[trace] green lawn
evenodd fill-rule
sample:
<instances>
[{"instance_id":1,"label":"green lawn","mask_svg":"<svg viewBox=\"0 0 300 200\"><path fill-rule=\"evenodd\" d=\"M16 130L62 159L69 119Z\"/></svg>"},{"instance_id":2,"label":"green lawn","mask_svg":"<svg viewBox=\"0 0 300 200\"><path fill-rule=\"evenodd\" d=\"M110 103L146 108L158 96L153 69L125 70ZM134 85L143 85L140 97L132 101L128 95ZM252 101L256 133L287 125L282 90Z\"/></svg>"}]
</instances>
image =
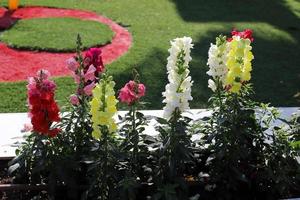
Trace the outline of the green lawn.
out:
<instances>
[{"instance_id":1,"label":"green lawn","mask_svg":"<svg viewBox=\"0 0 300 200\"><path fill-rule=\"evenodd\" d=\"M168 54L169 40L183 36L191 36L196 44L192 54L191 73L194 80L193 94L194 100L191 104L193 108L207 107L207 100L211 94L207 86L207 52L210 44L219 33L229 33L233 27L239 29L250 28L254 30L255 40L253 44L255 58L254 62L253 81L256 92L255 99L270 103L275 106L300 106L300 100L300 4L299 0L177 0L43 0L23 0L22 3L26 5L36 5L56 7L74 8L94 11L104 15L127 27L134 37L133 46L127 54L107 67L117 81L117 90L131 77L131 70L134 66L139 70L142 80L147 86L147 96L145 100L150 102L148 109L161 108L162 92L167 81L165 65ZM25 82L19 83L0 83L0 112L15 112L26 111L26 97ZM59 91L57 96L61 104L66 103L66 97L73 91L72 78L57 78ZM8 0L0 0L4 6Z\"/></svg>"},{"instance_id":2,"label":"green lawn","mask_svg":"<svg viewBox=\"0 0 300 200\"><path fill-rule=\"evenodd\" d=\"M114 34L110 28L106 25L98 22L87 20L83 20L71 18L38 18L34 19L19 20L13 27L5 31L1 34L0 41L5 42L8 46L19 49L32 50L46 51L55 52L76 52L76 43L73 41L77 38L77 34L80 33L83 41L83 48L86 49L95 46L107 44L112 40Z\"/></svg>"}]
</instances>

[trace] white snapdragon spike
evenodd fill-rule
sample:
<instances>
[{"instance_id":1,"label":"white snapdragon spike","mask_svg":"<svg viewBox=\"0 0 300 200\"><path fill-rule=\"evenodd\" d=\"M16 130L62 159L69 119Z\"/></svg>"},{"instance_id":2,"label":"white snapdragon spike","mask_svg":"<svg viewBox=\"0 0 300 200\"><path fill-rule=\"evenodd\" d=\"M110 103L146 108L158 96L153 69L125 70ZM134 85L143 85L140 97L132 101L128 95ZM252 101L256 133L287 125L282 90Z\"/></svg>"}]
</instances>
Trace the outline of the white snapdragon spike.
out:
<instances>
[{"instance_id":1,"label":"white snapdragon spike","mask_svg":"<svg viewBox=\"0 0 300 200\"><path fill-rule=\"evenodd\" d=\"M193 48L192 39L189 37L184 37L182 38L177 38L171 41L171 48L167 51L169 51L170 55L167 60L168 60L167 69L169 84L166 85L166 89L163 95L166 98L162 101L167 105L165 105L163 114L164 118L169 119L172 115L176 108L181 112L183 112L189 108L189 101L193 99L191 95L191 87L193 83L189 74L189 63L192 59L190 55L191 48Z\"/></svg>"},{"instance_id":2,"label":"white snapdragon spike","mask_svg":"<svg viewBox=\"0 0 300 200\"><path fill-rule=\"evenodd\" d=\"M214 92L215 88L215 86L214 88L215 83L211 83L218 79L220 80L222 84L225 82L225 78L228 71L226 64L227 60L227 57L229 49L228 44L225 38L221 37L217 38L217 44L211 44L210 48L208 52L208 60L207 64L209 67L209 71L207 71L207 74L213 78L213 81L211 78L208 83L208 87L212 89Z\"/></svg>"}]
</instances>

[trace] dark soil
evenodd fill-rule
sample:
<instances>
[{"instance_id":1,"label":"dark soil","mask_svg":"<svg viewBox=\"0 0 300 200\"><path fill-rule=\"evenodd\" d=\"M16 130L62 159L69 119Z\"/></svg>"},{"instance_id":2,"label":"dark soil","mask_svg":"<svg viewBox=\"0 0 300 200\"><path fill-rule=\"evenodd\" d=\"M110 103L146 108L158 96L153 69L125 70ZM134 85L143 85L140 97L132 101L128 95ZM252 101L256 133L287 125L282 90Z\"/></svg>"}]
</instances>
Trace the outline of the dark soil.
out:
<instances>
[{"instance_id":1,"label":"dark soil","mask_svg":"<svg viewBox=\"0 0 300 200\"><path fill-rule=\"evenodd\" d=\"M0 184L8 184L12 183L12 179L8 176L7 168L8 170L8 161L6 160L0 160ZM1 188L0 191L0 200L5 200L12 199L12 200L15 198L9 198L10 195L8 193L1 191Z\"/></svg>"}]
</instances>

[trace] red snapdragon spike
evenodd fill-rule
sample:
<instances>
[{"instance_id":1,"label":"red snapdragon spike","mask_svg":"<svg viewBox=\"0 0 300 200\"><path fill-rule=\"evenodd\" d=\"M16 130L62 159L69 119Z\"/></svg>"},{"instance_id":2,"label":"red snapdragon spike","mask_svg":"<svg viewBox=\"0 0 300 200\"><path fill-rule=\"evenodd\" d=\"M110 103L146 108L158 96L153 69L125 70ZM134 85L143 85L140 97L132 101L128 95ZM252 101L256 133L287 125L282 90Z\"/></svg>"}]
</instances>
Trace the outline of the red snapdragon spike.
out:
<instances>
[{"instance_id":1,"label":"red snapdragon spike","mask_svg":"<svg viewBox=\"0 0 300 200\"><path fill-rule=\"evenodd\" d=\"M29 117L30 115L33 131L34 131L40 134L47 135L52 137L57 135L58 131L54 129L51 131L51 126L53 122L57 122L60 120L59 113L59 108L57 104L54 99L55 94L54 94L56 86L54 82L48 79L50 75L47 71L39 71L37 77L31 78L29 79L29 83L27 87L28 89L28 101L30 112Z\"/></svg>"},{"instance_id":2,"label":"red snapdragon spike","mask_svg":"<svg viewBox=\"0 0 300 200\"><path fill-rule=\"evenodd\" d=\"M96 77L97 76L104 71L105 68L103 63L102 56L101 57L102 52L100 48L91 48L86 52L85 56L84 61L85 59L85 64L86 68L85 71L87 71L90 65L93 65L96 69L97 73Z\"/></svg>"},{"instance_id":3,"label":"red snapdragon spike","mask_svg":"<svg viewBox=\"0 0 300 200\"><path fill-rule=\"evenodd\" d=\"M253 35L252 37L253 31L250 29L245 29L245 30L240 32L235 29L231 32L232 37L235 36L240 36L238 37L245 39L249 39L252 43L254 40ZM230 42L232 41L232 38L228 38L227 41Z\"/></svg>"}]
</instances>

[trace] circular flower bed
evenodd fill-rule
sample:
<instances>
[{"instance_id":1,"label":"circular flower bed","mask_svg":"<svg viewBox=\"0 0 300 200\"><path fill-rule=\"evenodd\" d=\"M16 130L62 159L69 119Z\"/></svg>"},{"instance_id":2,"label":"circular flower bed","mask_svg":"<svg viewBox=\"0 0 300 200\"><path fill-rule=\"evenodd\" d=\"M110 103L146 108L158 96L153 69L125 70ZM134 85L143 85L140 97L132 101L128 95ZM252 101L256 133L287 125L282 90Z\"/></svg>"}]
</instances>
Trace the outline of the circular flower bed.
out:
<instances>
[{"instance_id":1,"label":"circular flower bed","mask_svg":"<svg viewBox=\"0 0 300 200\"><path fill-rule=\"evenodd\" d=\"M102 54L104 64L110 63L126 53L130 47L132 42L132 38L128 30L111 20L107 18L92 12L79 10L54 8L36 7L25 7L19 9L12 13L3 8L0 8L0 27L5 28L9 27L10 23L14 23L16 21L22 19L68 17L84 20L95 21L108 25L115 34L110 44L100 47L103 53ZM63 76L70 75L69 71L65 67L66 60L74 55L74 53L62 53L44 52L22 51L10 48L5 43L0 43L0 82L11 82L25 80L30 76L33 76L38 69L46 69L54 76Z\"/></svg>"},{"instance_id":2,"label":"circular flower bed","mask_svg":"<svg viewBox=\"0 0 300 200\"><path fill-rule=\"evenodd\" d=\"M96 46L104 45L110 43L112 39L114 34L110 28L107 25L94 21L77 19L73 18L34 18L36 19L19 20L14 26L7 30L2 34L0 39L10 47L23 50L32 50L56 52L75 52L76 48L76 44L74 42L78 33L83 39L83 48L86 49L91 47Z\"/></svg>"}]
</instances>

